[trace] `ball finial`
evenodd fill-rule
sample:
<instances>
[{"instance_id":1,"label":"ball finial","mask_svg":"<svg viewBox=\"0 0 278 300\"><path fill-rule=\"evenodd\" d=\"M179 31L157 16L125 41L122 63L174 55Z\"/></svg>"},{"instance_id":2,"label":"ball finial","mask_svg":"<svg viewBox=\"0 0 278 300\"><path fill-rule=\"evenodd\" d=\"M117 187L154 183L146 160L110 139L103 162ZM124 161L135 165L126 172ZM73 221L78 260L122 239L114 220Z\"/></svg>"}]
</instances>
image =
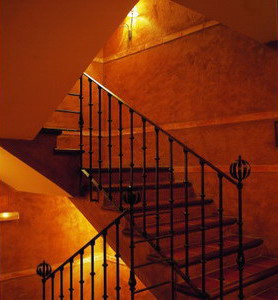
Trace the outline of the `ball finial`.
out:
<instances>
[{"instance_id":1,"label":"ball finial","mask_svg":"<svg viewBox=\"0 0 278 300\"><path fill-rule=\"evenodd\" d=\"M44 278L50 275L52 271L51 265L44 261L38 265L37 268L36 272L40 277Z\"/></svg>"},{"instance_id":2,"label":"ball finial","mask_svg":"<svg viewBox=\"0 0 278 300\"><path fill-rule=\"evenodd\" d=\"M240 155L238 159L231 164L230 168L230 172L231 176L239 181L243 181L245 179L250 175L251 169L250 165L247 161L242 159Z\"/></svg>"},{"instance_id":3,"label":"ball finial","mask_svg":"<svg viewBox=\"0 0 278 300\"><path fill-rule=\"evenodd\" d=\"M134 205L140 202L141 198L141 196L140 191L134 191L130 185L123 194L123 199L125 203L129 204Z\"/></svg>"}]
</instances>

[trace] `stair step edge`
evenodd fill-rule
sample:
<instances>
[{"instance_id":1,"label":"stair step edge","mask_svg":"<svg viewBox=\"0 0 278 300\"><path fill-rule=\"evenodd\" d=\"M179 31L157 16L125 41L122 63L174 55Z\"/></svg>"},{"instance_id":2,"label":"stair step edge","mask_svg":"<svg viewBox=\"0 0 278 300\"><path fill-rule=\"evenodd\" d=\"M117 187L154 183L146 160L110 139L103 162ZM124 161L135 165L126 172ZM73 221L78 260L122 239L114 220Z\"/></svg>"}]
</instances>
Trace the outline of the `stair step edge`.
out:
<instances>
[{"instance_id":1,"label":"stair step edge","mask_svg":"<svg viewBox=\"0 0 278 300\"><path fill-rule=\"evenodd\" d=\"M59 149L61 148L54 148L53 150L55 154L59 154L74 155L81 155L79 154L84 153L84 150L81 151L80 149L63 148Z\"/></svg>"},{"instance_id":2,"label":"stair step edge","mask_svg":"<svg viewBox=\"0 0 278 300\"><path fill-rule=\"evenodd\" d=\"M58 129L54 128L43 128L40 130L40 134L41 134L57 135L57 136L63 133L62 132L62 131Z\"/></svg>"}]
</instances>

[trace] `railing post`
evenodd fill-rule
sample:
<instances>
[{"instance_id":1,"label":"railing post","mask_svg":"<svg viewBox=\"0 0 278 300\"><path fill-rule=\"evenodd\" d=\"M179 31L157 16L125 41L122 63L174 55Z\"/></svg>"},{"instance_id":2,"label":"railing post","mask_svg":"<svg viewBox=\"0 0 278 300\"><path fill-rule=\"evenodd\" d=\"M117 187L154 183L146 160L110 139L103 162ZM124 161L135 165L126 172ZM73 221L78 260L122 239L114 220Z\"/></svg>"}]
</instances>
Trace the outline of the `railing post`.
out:
<instances>
[{"instance_id":1,"label":"railing post","mask_svg":"<svg viewBox=\"0 0 278 300\"><path fill-rule=\"evenodd\" d=\"M82 183L83 176L82 172L83 166L83 128L84 124L83 113L83 75L81 75L79 84L80 82L79 103L80 108L79 119L79 138L80 156L80 190L81 192L83 188Z\"/></svg>"},{"instance_id":2,"label":"railing post","mask_svg":"<svg viewBox=\"0 0 278 300\"><path fill-rule=\"evenodd\" d=\"M206 292L206 236L205 217L205 169L205 162L202 160L200 160L201 172L201 195L200 193L201 201L201 244L202 252L201 256L202 256L201 260L202 268L202 291L204 295Z\"/></svg>"},{"instance_id":3,"label":"railing post","mask_svg":"<svg viewBox=\"0 0 278 300\"><path fill-rule=\"evenodd\" d=\"M239 294L238 296L240 300L244 299L243 286L243 273L245 262L244 252L243 245L243 207L242 198L243 180L247 178L250 174L251 170L249 163L241 158L239 155L239 159L232 163L230 167L230 173L232 177L238 180L237 188L238 192L238 234L239 244L238 249L237 262L239 273Z\"/></svg>"},{"instance_id":4,"label":"railing post","mask_svg":"<svg viewBox=\"0 0 278 300\"><path fill-rule=\"evenodd\" d=\"M64 298L64 288L63 273L64 269L62 266L60 269L60 293L59 298L62 299Z\"/></svg>"},{"instance_id":5,"label":"railing post","mask_svg":"<svg viewBox=\"0 0 278 300\"><path fill-rule=\"evenodd\" d=\"M90 244L91 250L91 270L90 274L91 278L91 300L94 300L95 298L95 277L96 273L95 272L95 261L94 263L95 255L94 251L95 244L95 240L92 240Z\"/></svg>"},{"instance_id":6,"label":"railing post","mask_svg":"<svg viewBox=\"0 0 278 300\"><path fill-rule=\"evenodd\" d=\"M130 272L129 283L128 281L130 288L130 299L133 300L135 295L134 293L136 289L136 283L137 285L135 274L134 264L135 266L134 257L134 251L135 247L134 240L134 205L140 202L140 193L138 192L133 192L133 189L130 185L128 189L124 194L124 201L130 206L129 211L130 217L129 215L130 223Z\"/></svg>"},{"instance_id":7,"label":"railing post","mask_svg":"<svg viewBox=\"0 0 278 300\"><path fill-rule=\"evenodd\" d=\"M134 127L133 120L133 116L134 112L131 108L129 111L130 115L130 187L133 188L134 180L134 138L133 125Z\"/></svg>"},{"instance_id":8,"label":"railing post","mask_svg":"<svg viewBox=\"0 0 278 300\"><path fill-rule=\"evenodd\" d=\"M160 233L160 227L159 202L159 163L160 159L159 154L159 130L156 126L155 131L155 159L156 163L155 168L155 183L156 195L156 199L155 203L156 207L155 217L156 221L156 236L159 237ZM160 241L158 238L156 241L156 250L159 251L160 249Z\"/></svg>"},{"instance_id":9,"label":"railing post","mask_svg":"<svg viewBox=\"0 0 278 300\"><path fill-rule=\"evenodd\" d=\"M46 287L45 289L46 283L46 278L51 274L52 270L51 266L46 262L44 261L38 265L36 271L37 275L39 275L42 279L42 300L45 300L46 298Z\"/></svg>"},{"instance_id":10,"label":"railing post","mask_svg":"<svg viewBox=\"0 0 278 300\"><path fill-rule=\"evenodd\" d=\"M122 204L123 198L122 200L123 192L123 175L122 171L123 163L123 152L122 133L123 129L122 120L122 104L119 100L118 102L119 116L119 129L118 127L119 135L119 155L118 153L119 159L119 183L120 193L119 191L120 197L120 203L119 208L122 212L123 210L123 202Z\"/></svg>"},{"instance_id":11,"label":"railing post","mask_svg":"<svg viewBox=\"0 0 278 300\"><path fill-rule=\"evenodd\" d=\"M72 257L70 260L70 285L69 289L70 295L70 300L73 300L73 294L74 290L73 285L73 266L74 260Z\"/></svg>"},{"instance_id":12,"label":"railing post","mask_svg":"<svg viewBox=\"0 0 278 300\"><path fill-rule=\"evenodd\" d=\"M174 226L174 206L173 208L174 202L174 191L173 187L174 179L174 172L173 165L174 161L173 156L173 139L169 138L169 174L170 188L169 192L170 218L170 228L169 232L170 236L170 251L171 271L171 300L175 300L176 296L175 285L175 271L174 252L174 233L175 235Z\"/></svg>"},{"instance_id":13,"label":"railing post","mask_svg":"<svg viewBox=\"0 0 278 300\"><path fill-rule=\"evenodd\" d=\"M100 191L102 188L102 90L100 86L98 86L98 184L99 182L98 187ZM98 201L99 199L99 190L98 192Z\"/></svg>"},{"instance_id":14,"label":"railing post","mask_svg":"<svg viewBox=\"0 0 278 300\"><path fill-rule=\"evenodd\" d=\"M108 297L107 291L108 293L107 286L107 266L108 268L107 259L107 230L104 230L103 233L103 265L102 263L103 269L103 299L106 300Z\"/></svg>"},{"instance_id":15,"label":"railing post","mask_svg":"<svg viewBox=\"0 0 278 300\"><path fill-rule=\"evenodd\" d=\"M120 282L120 256L121 258L120 251L120 236L119 234L120 228L119 229L120 224L120 220L118 220L115 222L116 228L116 251L115 255L116 261L116 288L115 286L116 294L116 299L119 300L120 300L120 293L121 289Z\"/></svg>"},{"instance_id":16,"label":"railing post","mask_svg":"<svg viewBox=\"0 0 278 300\"><path fill-rule=\"evenodd\" d=\"M89 178L90 182L89 183L90 201L94 200L93 199L93 186L92 182L93 176L92 172L93 170L93 156L92 158L93 152L93 120L92 116L93 114L92 89L92 81L89 77L88 79L89 85L89 170Z\"/></svg>"},{"instance_id":17,"label":"railing post","mask_svg":"<svg viewBox=\"0 0 278 300\"><path fill-rule=\"evenodd\" d=\"M146 119L142 117L142 121L143 129L142 128L143 133L142 137L143 139L142 143L143 161L143 173L142 171L143 185L142 191L143 197L143 235L146 236L147 236L146 226L147 222L146 217L146 211L147 207L146 198L146 181L147 177L146 166L146 152L147 148L146 143Z\"/></svg>"},{"instance_id":18,"label":"railing post","mask_svg":"<svg viewBox=\"0 0 278 300\"><path fill-rule=\"evenodd\" d=\"M218 209L219 221L219 286L220 300L222 300L224 296L223 294L224 290L224 274L223 270L224 266L223 257L223 250L224 246L223 235L224 235L223 230L223 175L220 173L218 173L219 189L219 205Z\"/></svg>"},{"instance_id":19,"label":"railing post","mask_svg":"<svg viewBox=\"0 0 278 300\"><path fill-rule=\"evenodd\" d=\"M184 212L185 230L185 272L187 277L190 278L189 269L189 246L190 248L189 241L189 215L190 217L189 208L189 197L188 184L189 186L188 177L188 152L185 147L183 150L184 154L184 202L185 208Z\"/></svg>"},{"instance_id":20,"label":"railing post","mask_svg":"<svg viewBox=\"0 0 278 300\"><path fill-rule=\"evenodd\" d=\"M80 287L80 300L83 300L84 298L84 278L83 271L84 267L83 262L84 254L84 250L80 251L80 282L79 280Z\"/></svg>"},{"instance_id":21,"label":"railing post","mask_svg":"<svg viewBox=\"0 0 278 300\"><path fill-rule=\"evenodd\" d=\"M108 193L110 202L112 199L112 194L111 190L112 186L112 105L111 101L112 97L111 94L108 93L108 121L107 119L108 125L108 146L107 144L108 150L108 178L109 189Z\"/></svg>"}]
</instances>

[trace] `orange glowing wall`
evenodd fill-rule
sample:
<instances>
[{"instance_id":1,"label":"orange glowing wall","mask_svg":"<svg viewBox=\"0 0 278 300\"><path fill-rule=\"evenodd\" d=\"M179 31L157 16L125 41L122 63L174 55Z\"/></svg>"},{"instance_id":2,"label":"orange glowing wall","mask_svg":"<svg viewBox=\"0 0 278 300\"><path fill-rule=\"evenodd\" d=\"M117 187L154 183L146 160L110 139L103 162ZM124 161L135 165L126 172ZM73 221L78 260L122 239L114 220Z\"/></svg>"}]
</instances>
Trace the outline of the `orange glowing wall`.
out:
<instances>
[{"instance_id":1,"label":"orange glowing wall","mask_svg":"<svg viewBox=\"0 0 278 300\"><path fill-rule=\"evenodd\" d=\"M19 220L0 222L0 300L37 300L41 298L41 280L35 273L37 265L44 260L51 264L54 269L79 249L94 236L98 233L87 220L71 202L67 197L50 196L25 192L19 192L0 181L0 212L7 211L19 211ZM95 277L96 299L101 298L103 291L102 284L103 276L102 265L103 261L102 252L102 239L95 244ZM111 296L115 294L116 275L115 252L108 246L108 292ZM90 247L84 252L84 298L88 298L90 294ZM129 268L122 262L121 273L122 299L128 299L129 291L128 281L129 275ZM75 259L74 271L75 297L79 295L78 285L79 267L79 258ZM64 285L65 295L68 296L69 280L69 268L65 266L64 277ZM140 294L139 299L154 299L150 292ZM143 284L138 279L138 288L144 288ZM59 274L57 274L55 283L59 284ZM47 286L47 295L49 295L50 282ZM55 292L58 298L59 292L58 285Z\"/></svg>"},{"instance_id":2,"label":"orange glowing wall","mask_svg":"<svg viewBox=\"0 0 278 300\"><path fill-rule=\"evenodd\" d=\"M133 107L163 127L225 172L229 172L229 166L240 154L249 161L252 167L252 173L246 184L244 191L244 203L245 233L254 236L264 237L266 255L278 256L277 232L273 229L278 226L276 215L278 208L278 187L276 183L278 179L278 149L275 145L274 134L274 120L278 119L277 103L278 57L275 51L261 44L195 12L168 0L142 0L136 5L139 15L133 23L132 39L128 40L128 30L126 24L130 25L130 19L126 18L105 44L103 52L91 63L89 73L93 76L97 76L109 89L122 98ZM237 214L237 203L233 190L227 185L225 189L225 214ZM212 173L207 173L207 184L206 195L216 200L218 196L215 188L216 176ZM189 176L198 191L200 181L196 169L192 168ZM175 172L182 170L181 157L175 157ZM140 143L142 135L136 134L135 142ZM124 118L124 128L128 127L128 118ZM135 162L140 160L138 151L135 155ZM199 162L191 159L190 164L194 166ZM112 123L117 129L117 121ZM155 161L150 161L149 165L154 165ZM149 141L149 150L153 142ZM114 120L117 112L113 112ZM161 163L166 164L162 157Z\"/></svg>"},{"instance_id":3,"label":"orange glowing wall","mask_svg":"<svg viewBox=\"0 0 278 300\"><path fill-rule=\"evenodd\" d=\"M276 216L278 209L278 149L275 145L274 136L274 120L278 120L277 99L278 59L277 52L201 15L167 0L141 0L137 6L139 14L133 27L133 38L129 41L126 26L120 26L109 39L103 49L103 81L106 86L121 97L133 107L147 116L223 170L229 173L229 165L240 154L249 161L252 167L252 173L246 184L244 195L245 233L264 238L266 255L278 256L278 238L276 230L278 223ZM228 184L225 188L225 213L236 215L237 211L236 198ZM215 174L208 173L206 195L218 199L217 191L212 184L217 183ZM195 185L197 193L200 180L195 169L191 169L190 177ZM181 157L175 161L177 171L182 169ZM135 141L141 141L141 135L135 135ZM199 164L195 159L191 164ZM128 17L122 24L129 22Z\"/></svg>"},{"instance_id":4,"label":"orange glowing wall","mask_svg":"<svg viewBox=\"0 0 278 300\"><path fill-rule=\"evenodd\" d=\"M56 265L61 263L71 255L96 234L96 232L92 226L74 206L67 197L48 196L24 192L18 192L0 181L0 211L15 211L19 212L19 220L4 222L0 222L0 275L1 299L5 300L22 299L39 299L40 291L40 279L35 275L35 269L38 264L44 260L48 262L52 265Z\"/></svg>"}]
</instances>

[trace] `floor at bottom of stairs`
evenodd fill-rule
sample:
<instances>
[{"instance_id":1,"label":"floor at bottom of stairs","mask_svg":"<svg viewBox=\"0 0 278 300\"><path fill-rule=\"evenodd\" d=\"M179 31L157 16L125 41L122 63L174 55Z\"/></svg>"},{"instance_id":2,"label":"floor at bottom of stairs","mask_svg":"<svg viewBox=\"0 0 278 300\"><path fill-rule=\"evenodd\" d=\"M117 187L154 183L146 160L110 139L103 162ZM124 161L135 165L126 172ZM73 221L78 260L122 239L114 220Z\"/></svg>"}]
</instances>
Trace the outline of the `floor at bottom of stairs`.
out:
<instances>
[{"instance_id":1,"label":"floor at bottom of stairs","mask_svg":"<svg viewBox=\"0 0 278 300\"><path fill-rule=\"evenodd\" d=\"M277 282L276 286L270 288L256 295L249 298L248 300L278 300L278 284Z\"/></svg>"}]
</instances>

